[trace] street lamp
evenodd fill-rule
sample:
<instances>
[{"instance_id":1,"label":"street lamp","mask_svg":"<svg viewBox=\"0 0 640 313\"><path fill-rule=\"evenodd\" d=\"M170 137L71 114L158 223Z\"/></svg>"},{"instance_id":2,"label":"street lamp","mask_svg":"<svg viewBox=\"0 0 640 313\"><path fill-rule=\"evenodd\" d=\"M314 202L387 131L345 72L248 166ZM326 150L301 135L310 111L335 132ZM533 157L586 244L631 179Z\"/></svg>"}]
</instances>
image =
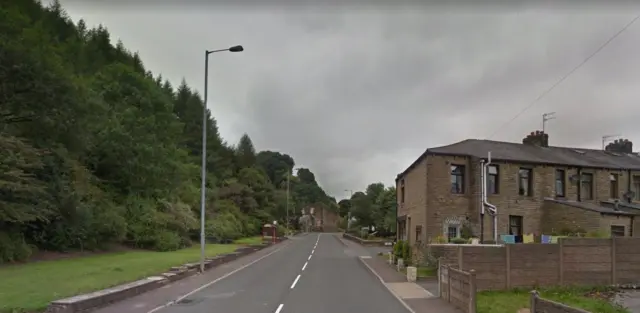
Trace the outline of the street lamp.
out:
<instances>
[{"instance_id":1,"label":"street lamp","mask_svg":"<svg viewBox=\"0 0 640 313\"><path fill-rule=\"evenodd\" d=\"M207 111L208 89L208 65L209 55L213 53L226 51L233 52L240 52L245 51L241 45L237 45L226 49L212 50L205 50L205 59L204 102L203 106L202 131L202 160L201 171L202 169L201 178L201 219L200 242L201 246L200 265L200 272L204 273L205 251L205 213L206 179L206 154L207 132Z\"/></svg>"},{"instance_id":2,"label":"street lamp","mask_svg":"<svg viewBox=\"0 0 640 313\"><path fill-rule=\"evenodd\" d=\"M348 192L346 191L350 192L349 207L348 211L347 224L347 233L350 231L351 217L352 200L353 196L353 191L349 189L346 189L343 191Z\"/></svg>"}]
</instances>

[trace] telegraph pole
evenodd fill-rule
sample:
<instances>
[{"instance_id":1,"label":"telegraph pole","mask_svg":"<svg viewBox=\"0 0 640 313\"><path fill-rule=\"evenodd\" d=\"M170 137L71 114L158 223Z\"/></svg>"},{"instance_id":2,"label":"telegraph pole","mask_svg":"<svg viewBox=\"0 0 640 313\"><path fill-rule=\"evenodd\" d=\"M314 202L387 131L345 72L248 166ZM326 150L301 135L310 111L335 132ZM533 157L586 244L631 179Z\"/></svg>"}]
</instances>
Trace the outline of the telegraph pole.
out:
<instances>
[{"instance_id":1,"label":"telegraph pole","mask_svg":"<svg viewBox=\"0 0 640 313\"><path fill-rule=\"evenodd\" d=\"M348 233L350 229L351 219L352 200L353 196L353 190L347 189L344 190L350 192L349 207L347 219L347 233Z\"/></svg>"}]
</instances>

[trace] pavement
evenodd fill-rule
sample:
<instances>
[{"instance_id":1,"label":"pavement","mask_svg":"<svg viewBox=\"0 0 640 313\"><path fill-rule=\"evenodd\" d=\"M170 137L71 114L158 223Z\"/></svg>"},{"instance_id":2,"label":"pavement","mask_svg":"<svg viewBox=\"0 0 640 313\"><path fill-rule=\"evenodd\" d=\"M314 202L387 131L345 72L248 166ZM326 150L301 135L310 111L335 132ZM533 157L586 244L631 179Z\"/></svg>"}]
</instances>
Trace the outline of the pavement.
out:
<instances>
[{"instance_id":1,"label":"pavement","mask_svg":"<svg viewBox=\"0 0 640 313\"><path fill-rule=\"evenodd\" d=\"M416 284L407 282L403 275L395 271L372 251L355 243L343 240L337 234L311 233L306 235L296 236L280 244L272 246L208 271L201 275L192 276L167 285L163 287L94 311L98 313L210 313L214 312L229 313L256 313L260 312L289 313L332 313L339 312L362 313L379 312L402 313L447 313L454 312L432 293Z\"/></svg>"}]
</instances>

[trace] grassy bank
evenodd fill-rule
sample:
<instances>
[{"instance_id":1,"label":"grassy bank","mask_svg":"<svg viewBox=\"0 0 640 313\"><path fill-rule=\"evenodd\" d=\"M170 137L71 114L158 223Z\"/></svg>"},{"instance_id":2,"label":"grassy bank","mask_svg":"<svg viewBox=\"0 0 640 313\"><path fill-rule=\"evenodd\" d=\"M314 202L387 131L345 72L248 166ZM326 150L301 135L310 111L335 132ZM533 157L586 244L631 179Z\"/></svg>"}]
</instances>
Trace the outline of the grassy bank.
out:
<instances>
[{"instance_id":1,"label":"grassy bank","mask_svg":"<svg viewBox=\"0 0 640 313\"><path fill-rule=\"evenodd\" d=\"M541 298L543 298L586 310L590 312L599 313L629 313L626 309L617 306L602 298L596 296L600 293L606 293L607 289L597 290L586 288L560 288L554 289L539 290ZM512 290L514 291L486 292L480 292L477 297L478 313L514 313L523 308L529 308L530 295L529 290ZM586 296L589 294L593 296Z\"/></svg>"},{"instance_id":2,"label":"grassy bank","mask_svg":"<svg viewBox=\"0 0 640 313\"><path fill-rule=\"evenodd\" d=\"M169 252L135 251L102 254L83 257L29 263L21 265L7 266L0 268L0 312L30 312L43 310L50 301L97 290L155 275L167 270L171 267L199 260L200 252L199 245L190 248ZM238 244L221 245L217 244L211 244L206 246L206 256L212 256L233 251L238 248ZM240 241L250 243L256 239L248 238Z\"/></svg>"}]
</instances>

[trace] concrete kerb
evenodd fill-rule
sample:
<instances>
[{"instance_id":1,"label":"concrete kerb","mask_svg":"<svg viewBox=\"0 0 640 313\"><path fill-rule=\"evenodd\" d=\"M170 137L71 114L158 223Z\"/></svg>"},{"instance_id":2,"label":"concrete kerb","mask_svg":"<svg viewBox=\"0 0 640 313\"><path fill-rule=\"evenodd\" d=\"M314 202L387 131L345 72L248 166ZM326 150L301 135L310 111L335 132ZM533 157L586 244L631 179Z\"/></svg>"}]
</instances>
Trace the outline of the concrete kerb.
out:
<instances>
[{"instance_id":1,"label":"concrete kerb","mask_svg":"<svg viewBox=\"0 0 640 313\"><path fill-rule=\"evenodd\" d=\"M382 278L372 267L368 265L362 257L358 257L359 262L371 273L377 278L380 282L410 313L416 313L397 293L386 284Z\"/></svg>"},{"instance_id":2,"label":"concrete kerb","mask_svg":"<svg viewBox=\"0 0 640 313\"><path fill-rule=\"evenodd\" d=\"M102 290L58 300L52 301L47 308L45 313L72 313L85 312L112 304L161 287L169 283L194 275L198 273L199 263L188 263L183 265L170 268L167 272L154 276L116 286ZM273 245L273 243L269 242L261 245L253 245L239 248L233 252L205 259L205 271L261 250ZM285 238L278 238L277 244L287 239Z\"/></svg>"},{"instance_id":3,"label":"concrete kerb","mask_svg":"<svg viewBox=\"0 0 640 313\"><path fill-rule=\"evenodd\" d=\"M348 247L347 243L341 238L339 237L343 235L334 235L334 238L340 242L343 246Z\"/></svg>"}]
</instances>

